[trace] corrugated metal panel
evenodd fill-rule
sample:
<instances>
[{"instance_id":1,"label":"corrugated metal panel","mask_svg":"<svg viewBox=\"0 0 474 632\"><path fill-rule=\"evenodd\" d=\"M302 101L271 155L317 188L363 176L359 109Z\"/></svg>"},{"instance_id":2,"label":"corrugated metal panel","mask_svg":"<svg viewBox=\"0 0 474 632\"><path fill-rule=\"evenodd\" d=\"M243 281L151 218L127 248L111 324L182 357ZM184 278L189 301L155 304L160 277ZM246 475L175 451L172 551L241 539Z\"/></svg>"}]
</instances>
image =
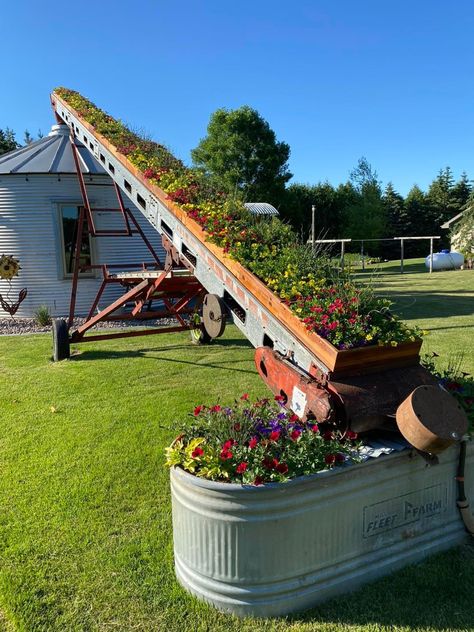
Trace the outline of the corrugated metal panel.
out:
<instances>
[{"instance_id":1,"label":"corrugated metal panel","mask_svg":"<svg viewBox=\"0 0 474 632\"><path fill-rule=\"evenodd\" d=\"M71 281L64 278L60 248L61 242L59 226L59 204L80 204L81 198L76 176L30 175L26 177L19 175L0 175L0 253L12 254L20 259L22 269L19 276L13 279L11 296L16 296L22 287L28 287L28 296L16 315L29 318L40 305L47 304L53 315L64 315L68 313ZM96 238L96 262L101 263L118 263L150 261L150 254L138 236L128 238L124 237ZM87 314L100 284L100 277L80 280L78 293L77 314ZM93 186L89 191L92 203L101 207L117 207L117 202L113 188L109 186ZM125 197L125 204L129 206L155 248L164 257L160 235L134 206ZM104 214L96 219L99 227L104 228L116 224L119 218L118 214ZM108 291L99 307L104 307L109 301L119 296L122 291L118 285ZM105 176L88 176L86 180L110 185L110 179ZM5 296L9 288L7 282L0 280L0 293ZM7 315L0 309L0 318Z\"/></svg>"},{"instance_id":2,"label":"corrugated metal panel","mask_svg":"<svg viewBox=\"0 0 474 632\"><path fill-rule=\"evenodd\" d=\"M67 125L53 125L49 135L29 145L0 156L0 174L35 174L58 173L63 174L76 172L74 160L71 149L69 137L69 129ZM102 166L93 157L81 142L75 141L79 151L82 172L97 175L106 173Z\"/></svg>"},{"instance_id":3,"label":"corrugated metal panel","mask_svg":"<svg viewBox=\"0 0 474 632\"><path fill-rule=\"evenodd\" d=\"M274 216L278 216L279 214L278 210L275 207L268 203L245 203L245 206L252 214L257 215Z\"/></svg>"},{"instance_id":4,"label":"corrugated metal panel","mask_svg":"<svg viewBox=\"0 0 474 632\"><path fill-rule=\"evenodd\" d=\"M366 582L466 540L467 536L456 505L457 490L455 479L459 447L454 446L439 456L439 464L428 469L423 458L409 450L369 460L365 463L318 473L282 484L270 484L259 487L211 482L191 475L175 467L171 472L175 566L178 579L189 591L220 609L241 616L268 617L305 609L338 594L344 594ZM474 446L469 444L466 466L466 488L472 491L474 484Z\"/></svg>"}]
</instances>

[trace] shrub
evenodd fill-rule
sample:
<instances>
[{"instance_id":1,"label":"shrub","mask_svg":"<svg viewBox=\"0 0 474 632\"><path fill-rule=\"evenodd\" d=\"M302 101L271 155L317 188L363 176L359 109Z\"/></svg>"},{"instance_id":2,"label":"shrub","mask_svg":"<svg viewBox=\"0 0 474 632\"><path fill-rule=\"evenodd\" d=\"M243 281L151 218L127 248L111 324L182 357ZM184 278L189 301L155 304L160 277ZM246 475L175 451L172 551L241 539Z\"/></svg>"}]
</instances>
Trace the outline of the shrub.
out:
<instances>
[{"instance_id":1,"label":"shrub","mask_svg":"<svg viewBox=\"0 0 474 632\"><path fill-rule=\"evenodd\" d=\"M34 311L34 319L38 325L43 327L51 325L52 320L50 311L48 305L41 305Z\"/></svg>"}]
</instances>

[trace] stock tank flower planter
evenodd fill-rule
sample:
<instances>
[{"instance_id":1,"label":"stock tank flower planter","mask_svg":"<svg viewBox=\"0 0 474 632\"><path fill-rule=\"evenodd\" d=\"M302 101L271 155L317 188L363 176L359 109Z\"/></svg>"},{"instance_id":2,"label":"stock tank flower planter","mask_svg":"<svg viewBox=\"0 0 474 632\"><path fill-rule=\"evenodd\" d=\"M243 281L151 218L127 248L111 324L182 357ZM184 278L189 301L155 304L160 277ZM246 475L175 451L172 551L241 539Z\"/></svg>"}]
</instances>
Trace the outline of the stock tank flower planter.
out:
<instances>
[{"instance_id":1,"label":"stock tank flower planter","mask_svg":"<svg viewBox=\"0 0 474 632\"><path fill-rule=\"evenodd\" d=\"M190 592L221 610L240 616L270 617L306 609L333 596L352 590L367 582L426 556L460 543L467 537L456 504L456 470L459 447L454 446L439 456L439 465L429 467L423 457L408 449L356 464L293 479L285 483L273 483L257 487L208 481L190 474L177 467L171 469L175 567L178 580ZM474 449L471 441L467 448L466 471L466 489L474 489Z\"/></svg>"}]
</instances>

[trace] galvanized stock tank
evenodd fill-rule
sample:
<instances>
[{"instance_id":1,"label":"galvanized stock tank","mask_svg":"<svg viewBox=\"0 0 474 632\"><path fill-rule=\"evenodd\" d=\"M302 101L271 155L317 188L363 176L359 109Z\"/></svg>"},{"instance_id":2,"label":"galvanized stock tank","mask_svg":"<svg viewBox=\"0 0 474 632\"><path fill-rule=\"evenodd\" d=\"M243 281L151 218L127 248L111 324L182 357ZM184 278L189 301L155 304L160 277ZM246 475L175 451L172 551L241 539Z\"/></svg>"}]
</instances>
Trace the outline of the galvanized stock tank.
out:
<instances>
[{"instance_id":1,"label":"galvanized stock tank","mask_svg":"<svg viewBox=\"0 0 474 632\"><path fill-rule=\"evenodd\" d=\"M328 598L356 588L364 583L461 542L467 538L456 504L456 471L459 446L455 445L439 456L439 465L430 466L415 451L407 449L358 464L323 472L284 483L255 487L206 481L174 467L171 472L175 566L178 580L187 590L221 610L241 616L269 617L306 609ZM466 489L472 494L474 487L474 447L471 441L467 448Z\"/></svg>"}]
</instances>

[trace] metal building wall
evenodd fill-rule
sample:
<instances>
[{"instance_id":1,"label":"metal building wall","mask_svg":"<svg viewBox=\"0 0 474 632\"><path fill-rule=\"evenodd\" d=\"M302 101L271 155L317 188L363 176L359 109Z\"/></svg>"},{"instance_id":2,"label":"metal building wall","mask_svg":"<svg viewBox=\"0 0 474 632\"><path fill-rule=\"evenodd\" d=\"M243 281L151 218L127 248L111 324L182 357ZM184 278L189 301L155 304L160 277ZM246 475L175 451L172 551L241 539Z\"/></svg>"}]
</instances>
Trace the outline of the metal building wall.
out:
<instances>
[{"instance_id":1,"label":"metal building wall","mask_svg":"<svg viewBox=\"0 0 474 632\"><path fill-rule=\"evenodd\" d=\"M18 295L19 289L28 287L28 296L16 314L20 317L31 317L39 305L47 305L54 316L68 314L71 278L64 278L61 250L62 246L59 221L59 205L64 204L81 204L81 197L76 175L41 174L28 176L18 175L0 175L0 254L4 253L20 258L21 274L13 279L11 297ZM96 262L114 264L133 262L152 261L148 251L139 236L127 237L101 237L93 239ZM92 206L117 208L117 200L110 179L106 176L87 176L85 181L105 185L92 187L88 190ZM79 283L76 313L87 314L102 279L98 273L96 278L81 279ZM124 195L124 204L130 208L160 257L164 257L160 236L138 210L133 206L128 198ZM102 229L111 227L122 228L122 223L118 214L96 213L97 227ZM100 306L104 306L123 291L118 285L108 290ZM0 293L5 296L8 290L7 282L0 280ZM0 318L8 316L0 307Z\"/></svg>"}]
</instances>

